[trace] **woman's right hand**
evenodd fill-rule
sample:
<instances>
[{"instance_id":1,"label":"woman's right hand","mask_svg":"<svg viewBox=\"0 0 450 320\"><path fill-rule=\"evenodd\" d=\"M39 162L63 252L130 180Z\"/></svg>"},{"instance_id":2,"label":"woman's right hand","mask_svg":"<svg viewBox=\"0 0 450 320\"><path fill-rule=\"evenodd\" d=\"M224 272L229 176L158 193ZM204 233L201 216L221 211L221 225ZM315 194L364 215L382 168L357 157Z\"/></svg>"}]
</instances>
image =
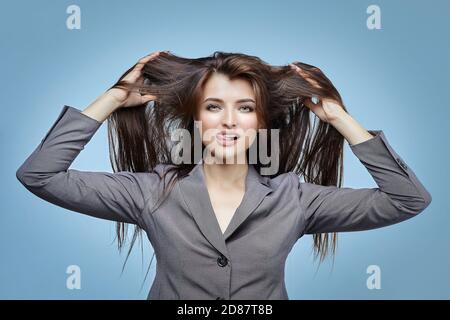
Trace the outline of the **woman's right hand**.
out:
<instances>
[{"instance_id":1,"label":"woman's right hand","mask_svg":"<svg viewBox=\"0 0 450 320\"><path fill-rule=\"evenodd\" d=\"M142 95L138 92L133 92L119 88L113 87L105 93L115 100L120 107L132 107L144 104L148 102L156 99L157 97L153 95ZM140 59L134 67L121 81L134 84L144 84L144 78L142 75L141 71L145 64L155 58L158 57L161 51L156 51Z\"/></svg>"}]
</instances>

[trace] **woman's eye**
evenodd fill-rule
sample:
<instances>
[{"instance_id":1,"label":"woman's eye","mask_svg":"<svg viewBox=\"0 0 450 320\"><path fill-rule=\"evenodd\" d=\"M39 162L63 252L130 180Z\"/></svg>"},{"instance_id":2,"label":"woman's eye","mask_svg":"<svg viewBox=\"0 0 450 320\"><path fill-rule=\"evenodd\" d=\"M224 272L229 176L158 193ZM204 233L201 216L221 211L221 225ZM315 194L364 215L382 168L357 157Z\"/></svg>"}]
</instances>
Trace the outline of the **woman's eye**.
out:
<instances>
[{"instance_id":1,"label":"woman's eye","mask_svg":"<svg viewBox=\"0 0 450 320\"><path fill-rule=\"evenodd\" d=\"M210 104L208 105L207 105L206 109L209 110L216 108L220 108L219 107L215 105Z\"/></svg>"},{"instance_id":2,"label":"woman's eye","mask_svg":"<svg viewBox=\"0 0 450 320\"><path fill-rule=\"evenodd\" d=\"M216 110L220 109L220 107L216 105L208 104L210 105L207 105L206 109L209 110ZM253 107L249 106L241 106L240 109L244 108L245 110L245 112L251 112L255 109Z\"/></svg>"},{"instance_id":3,"label":"woman's eye","mask_svg":"<svg viewBox=\"0 0 450 320\"><path fill-rule=\"evenodd\" d=\"M247 112L252 112L253 110L254 109L250 106L243 106L240 108L247 108Z\"/></svg>"}]
</instances>

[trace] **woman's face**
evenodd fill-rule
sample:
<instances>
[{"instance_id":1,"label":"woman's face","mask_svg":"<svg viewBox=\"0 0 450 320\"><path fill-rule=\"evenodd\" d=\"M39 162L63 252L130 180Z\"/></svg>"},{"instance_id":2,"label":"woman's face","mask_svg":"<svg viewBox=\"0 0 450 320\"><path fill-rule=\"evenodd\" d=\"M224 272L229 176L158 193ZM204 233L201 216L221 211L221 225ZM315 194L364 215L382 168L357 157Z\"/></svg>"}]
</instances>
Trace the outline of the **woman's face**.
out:
<instances>
[{"instance_id":1,"label":"woman's face","mask_svg":"<svg viewBox=\"0 0 450 320\"><path fill-rule=\"evenodd\" d=\"M218 73L213 73L204 85L203 96L197 111L197 124L202 138L202 142L205 146L207 150L204 159L208 163L212 160L218 163L225 163L229 164L236 163L246 163L245 155L247 150L251 145L255 139L258 127L258 123L256 110L255 95L252 87L249 81L242 79L237 79L231 80L225 75Z\"/></svg>"}]
</instances>

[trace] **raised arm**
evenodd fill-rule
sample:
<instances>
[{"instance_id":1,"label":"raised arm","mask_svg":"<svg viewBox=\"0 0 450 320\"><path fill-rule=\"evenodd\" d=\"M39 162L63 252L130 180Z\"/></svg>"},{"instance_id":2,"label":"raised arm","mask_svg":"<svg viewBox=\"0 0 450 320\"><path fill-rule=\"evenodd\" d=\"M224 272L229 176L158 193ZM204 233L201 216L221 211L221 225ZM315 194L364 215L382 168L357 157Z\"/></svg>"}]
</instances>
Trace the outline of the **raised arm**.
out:
<instances>
[{"instance_id":1,"label":"raised arm","mask_svg":"<svg viewBox=\"0 0 450 320\"><path fill-rule=\"evenodd\" d=\"M372 176L378 186L377 188L363 188L357 189L345 187L341 188L334 186L323 186L310 183L298 182L298 195L300 200L302 228L304 234L366 230L378 228L400 222L413 217L423 211L430 204L432 197L415 175L413 171L393 149L388 142L382 130L369 130L375 137L355 145L349 145L352 151ZM293 178L298 180L298 175Z\"/></svg>"},{"instance_id":2,"label":"raised arm","mask_svg":"<svg viewBox=\"0 0 450 320\"><path fill-rule=\"evenodd\" d=\"M30 191L37 196L47 201L70 210L104 219L135 224L143 226L141 214L145 207L155 196L159 187L164 165L160 164L151 172L142 172L138 173L126 172L111 173L107 172L92 172L69 169L71 164L108 116L118 108L138 106L155 99L156 97L113 87L100 96L83 111L66 105L39 145L18 169L16 175L19 181ZM142 68L147 62L157 57L161 52L157 51L139 60L133 67L129 69L121 79L129 83L143 83Z\"/></svg>"},{"instance_id":3,"label":"raised arm","mask_svg":"<svg viewBox=\"0 0 450 320\"><path fill-rule=\"evenodd\" d=\"M101 125L102 123L84 114L80 110L66 105L42 141L16 172L17 178L27 189L37 196L49 202L73 211L104 219L141 225L141 213L150 197L156 190L160 179L157 171L148 173L117 172L119 173L81 171L69 168L71 164Z\"/></svg>"},{"instance_id":4,"label":"raised arm","mask_svg":"<svg viewBox=\"0 0 450 320\"><path fill-rule=\"evenodd\" d=\"M364 230L377 228L393 224L411 218L424 210L430 203L432 199L430 194L418 179L412 170L394 150L381 130L366 130L354 119L347 113L339 103L326 97L316 97L315 101L307 99L304 104L321 120L334 126L345 138L349 144L352 151L373 177L378 187L357 189L345 187L325 186L301 182L296 174L292 173L300 205L300 235L307 234ZM308 70L304 70L295 64L290 64L293 69L313 86L317 88L321 87Z\"/></svg>"},{"instance_id":5,"label":"raised arm","mask_svg":"<svg viewBox=\"0 0 450 320\"><path fill-rule=\"evenodd\" d=\"M298 176L294 174L296 180L301 209L300 211L302 224L301 231L306 234L364 230L377 228L393 224L411 218L424 210L430 203L432 199L430 194L418 179L413 171L394 150L381 130L366 130L354 119L332 101L322 101L321 103L311 108L321 119L330 123L346 138L352 151L366 168L373 178L378 186L377 188L363 188L357 189L345 187L341 188L334 186L323 186L299 181Z\"/></svg>"}]
</instances>

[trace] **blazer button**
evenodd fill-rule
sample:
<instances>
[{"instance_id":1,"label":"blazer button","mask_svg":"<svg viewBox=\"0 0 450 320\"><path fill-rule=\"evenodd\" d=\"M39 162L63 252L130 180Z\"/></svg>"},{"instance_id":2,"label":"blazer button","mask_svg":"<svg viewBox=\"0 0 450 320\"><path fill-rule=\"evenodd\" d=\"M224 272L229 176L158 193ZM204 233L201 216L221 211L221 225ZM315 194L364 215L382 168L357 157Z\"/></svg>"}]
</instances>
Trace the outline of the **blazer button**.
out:
<instances>
[{"instance_id":1,"label":"blazer button","mask_svg":"<svg viewBox=\"0 0 450 320\"><path fill-rule=\"evenodd\" d=\"M222 255L220 255L217 260L218 265L221 267L225 267L227 265L228 261L226 257Z\"/></svg>"}]
</instances>

